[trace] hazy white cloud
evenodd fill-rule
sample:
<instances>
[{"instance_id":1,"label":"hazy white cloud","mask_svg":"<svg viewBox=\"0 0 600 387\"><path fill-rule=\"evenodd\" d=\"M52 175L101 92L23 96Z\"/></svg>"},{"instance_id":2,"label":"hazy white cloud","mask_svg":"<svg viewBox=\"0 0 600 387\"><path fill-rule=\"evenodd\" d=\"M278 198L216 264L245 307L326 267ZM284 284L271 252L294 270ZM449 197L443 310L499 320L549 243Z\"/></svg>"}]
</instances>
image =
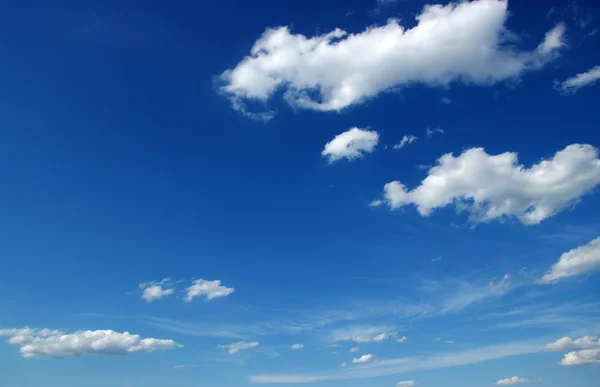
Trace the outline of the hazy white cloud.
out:
<instances>
[{"instance_id":1,"label":"hazy white cloud","mask_svg":"<svg viewBox=\"0 0 600 387\"><path fill-rule=\"evenodd\" d=\"M555 282L562 278L576 276L598 270L600 269L600 236L589 243L571 250L562 254L557 263L553 265L549 272L546 273L540 280L541 283L547 284Z\"/></svg>"},{"instance_id":2,"label":"hazy white cloud","mask_svg":"<svg viewBox=\"0 0 600 387\"><path fill-rule=\"evenodd\" d=\"M209 281L202 279L198 279L200 280L195 280L191 286L187 288L187 294L185 298L186 301L192 301L192 299L198 296L203 296L209 301L216 298L225 297L233 293L235 289L222 286L220 280Z\"/></svg>"},{"instance_id":3,"label":"hazy white cloud","mask_svg":"<svg viewBox=\"0 0 600 387\"><path fill-rule=\"evenodd\" d=\"M378 343L382 341L388 340L388 339L397 337L398 333L396 332L386 332L382 333L373 337L373 341L377 343Z\"/></svg>"},{"instance_id":4,"label":"hazy white cloud","mask_svg":"<svg viewBox=\"0 0 600 387\"><path fill-rule=\"evenodd\" d=\"M332 341L349 341L361 344L366 343L376 343L397 337L398 332L382 331L381 327L346 327L348 328L338 329L333 332Z\"/></svg>"},{"instance_id":5,"label":"hazy white cloud","mask_svg":"<svg viewBox=\"0 0 600 387\"><path fill-rule=\"evenodd\" d=\"M139 284L139 287L142 291L142 298L148 303L158 300L166 296L174 294L174 289L172 286L172 282L169 278L165 278L164 280L158 281L147 282Z\"/></svg>"},{"instance_id":6,"label":"hazy white cloud","mask_svg":"<svg viewBox=\"0 0 600 387\"><path fill-rule=\"evenodd\" d=\"M583 73L578 74L561 82L555 84L555 88L560 92L564 94L571 94L577 92L580 88L593 85L600 79L600 66L596 66Z\"/></svg>"},{"instance_id":7,"label":"hazy white cloud","mask_svg":"<svg viewBox=\"0 0 600 387\"><path fill-rule=\"evenodd\" d=\"M600 364L600 349L586 349L588 350L583 350L571 352L564 355L563 359L561 360L560 365L565 366L575 366L591 364Z\"/></svg>"},{"instance_id":8,"label":"hazy white cloud","mask_svg":"<svg viewBox=\"0 0 600 387\"><path fill-rule=\"evenodd\" d=\"M361 349L358 347L354 347L350 349L349 352L352 353L358 352Z\"/></svg>"},{"instance_id":9,"label":"hazy white cloud","mask_svg":"<svg viewBox=\"0 0 600 387\"><path fill-rule=\"evenodd\" d=\"M415 142L417 139L417 137L413 135L404 135L400 143L396 145L393 146L393 149L400 149L411 143Z\"/></svg>"},{"instance_id":10,"label":"hazy white cloud","mask_svg":"<svg viewBox=\"0 0 600 387\"><path fill-rule=\"evenodd\" d=\"M110 330L80 331L70 334L66 334L60 331L47 329L32 329L27 327L19 329L0 329L0 336L10 336L9 343L19 345L21 355L26 358L38 358L49 357L60 358L80 356L91 354L124 355L161 350L180 348L180 345L171 340L148 338L141 339L139 335L133 335L128 332L121 333Z\"/></svg>"},{"instance_id":11,"label":"hazy white cloud","mask_svg":"<svg viewBox=\"0 0 600 387\"><path fill-rule=\"evenodd\" d=\"M291 347L291 349L296 350L300 350L304 348L304 345L302 344L293 344Z\"/></svg>"},{"instance_id":12,"label":"hazy white cloud","mask_svg":"<svg viewBox=\"0 0 600 387\"><path fill-rule=\"evenodd\" d=\"M397 382L396 387L414 387L417 385L415 381L411 380L409 381L401 381Z\"/></svg>"},{"instance_id":13,"label":"hazy white cloud","mask_svg":"<svg viewBox=\"0 0 600 387\"><path fill-rule=\"evenodd\" d=\"M513 376L515 377L503 379L496 382L495 385L499 386L503 386L517 384L523 384L528 382L528 380L523 378L520 378L516 376Z\"/></svg>"},{"instance_id":14,"label":"hazy white cloud","mask_svg":"<svg viewBox=\"0 0 600 387\"><path fill-rule=\"evenodd\" d=\"M335 371L319 374L283 374L252 376L250 382L263 384L312 383L336 380L359 379L365 379L411 372L467 365L514 356L536 353L544 348L538 341L526 341L489 346L458 352L450 352L444 351L438 354L380 360L368 364L355 367L351 373L343 371Z\"/></svg>"},{"instance_id":15,"label":"hazy white cloud","mask_svg":"<svg viewBox=\"0 0 600 387\"><path fill-rule=\"evenodd\" d=\"M397 339L396 342L399 343L403 343L407 341L407 337L406 336L402 336L402 337Z\"/></svg>"},{"instance_id":16,"label":"hazy white cloud","mask_svg":"<svg viewBox=\"0 0 600 387\"><path fill-rule=\"evenodd\" d=\"M347 363L346 362L342 362L340 365L340 367L346 367L347 365Z\"/></svg>"},{"instance_id":17,"label":"hazy white cloud","mask_svg":"<svg viewBox=\"0 0 600 387\"><path fill-rule=\"evenodd\" d=\"M446 344L453 344L456 342L452 340L447 340L443 342Z\"/></svg>"},{"instance_id":18,"label":"hazy white cloud","mask_svg":"<svg viewBox=\"0 0 600 387\"><path fill-rule=\"evenodd\" d=\"M572 341L571 337L564 337L560 339L553 343L546 345L545 349L548 351L558 352L562 352L574 349L591 349L600 348L600 339L593 336L585 336Z\"/></svg>"},{"instance_id":19,"label":"hazy white cloud","mask_svg":"<svg viewBox=\"0 0 600 387\"><path fill-rule=\"evenodd\" d=\"M380 137L376 131L370 131L354 127L347 131L338 135L331 141L326 144L322 154L323 156L328 158L329 162L332 163L343 158L350 160L363 157L365 153L371 153L375 148Z\"/></svg>"},{"instance_id":20,"label":"hazy white cloud","mask_svg":"<svg viewBox=\"0 0 600 387\"><path fill-rule=\"evenodd\" d=\"M259 342L248 342L243 341L235 343L234 343L227 345L221 345L216 348L223 349L228 349L228 354L232 355L237 353L242 350L245 350L257 347L259 346Z\"/></svg>"},{"instance_id":21,"label":"hazy white cloud","mask_svg":"<svg viewBox=\"0 0 600 387\"><path fill-rule=\"evenodd\" d=\"M373 359L373 355L371 354L365 354L358 358L354 358L352 361L352 363L357 364L364 364L369 362Z\"/></svg>"},{"instance_id":22,"label":"hazy white cloud","mask_svg":"<svg viewBox=\"0 0 600 387\"><path fill-rule=\"evenodd\" d=\"M173 370L181 370L185 368L185 365L175 365L174 367L173 365Z\"/></svg>"},{"instance_id":23,"label":"hazy white cloud","mask_svg":"<svg viewBox=\"0 0 600 387\"><path fill-rule=\"evenodd\" d=\"M450 98L446 97L442 97L440 100L441 103L446 105L450 105L452 102L452 100Z\"/></svg>"},{"instance_id":24,"label":"hazy white cloud","mask_svg":"<svg viewBox=\"0 0 600 387\"><path fill-rule=\"evenodd\" d=\"M538 69L548 61L556 57L564 45L564 26L560 24L547 34L538 47L531 51L521 51L515 48L514 35L508 31L505 24L508 17L508 2L504 0L457 1L446 5L426 5L416 17L417 25L409 29L400 25L399 20L391 19L386 25L369 27L361 33L349 34L339 28L323 35L311 37L293 33L285 26L267 29L254 44L249 54L233 68L220 74L220 91L229 98L234 108L248 115L247 102L254 101L264 103L281 90L286 101L295 107L325 111L337 111L397 87L421 84L433 87L443 87L455 82L471 85L487 86L506 80L516 79L526 71ZM262 114L268 119L274 114L270 111Z\"/></svg>"},{"instance_id":25,"label":"hazy white cloud","mask_svg":"<svg viewBox=\"0 0 600 387\"><path fill-rule=\"evenodd\" d=\"M501 297L511 291L515 286L511 281L510 274L505 274L502 279L496 282L492 281L485 283L483 281L474 283L465 282L436 283L427 283L433 290L444 294L440 302L439 313L442 314L455 313L475 304L480 303L486 300Z\"/></svg>"},{"instance_id":26,"label":"hazy white cloud","mask_svg":"<svg viewBox=\"0 0 600 387\"><path fill-rule=\"evenodd\" d=\"M483 148L470 148L457 157L450 153L443 155L428 172L428 176L422 181L420 186L410 190L399 181L390 182L384 186L384 201L392 209L397 209L411 204L415 205L422 216L429 216L434 210L454 204L458 211L468 211L470 221L476 223L512 217L516 217L525 225L537 224L572 205L600 183L600 161L597 149L590 145L573 144L558 152L551 159L543 160L529 168L518 164L517 153L509 152L497 155L488 155Z\"/></svg>"},{"instance_id":27,"label":"hazy white cloud","mask_svg":"<svg viewBox=\"0 0 600 387\"><path fill-rule=\"evenodd\" d=\"M446 133L445 132L444 129L440 128L427 128L426 133L427 137L431 137L437 133L442 134Z\"/></svg>"}]
</instances>

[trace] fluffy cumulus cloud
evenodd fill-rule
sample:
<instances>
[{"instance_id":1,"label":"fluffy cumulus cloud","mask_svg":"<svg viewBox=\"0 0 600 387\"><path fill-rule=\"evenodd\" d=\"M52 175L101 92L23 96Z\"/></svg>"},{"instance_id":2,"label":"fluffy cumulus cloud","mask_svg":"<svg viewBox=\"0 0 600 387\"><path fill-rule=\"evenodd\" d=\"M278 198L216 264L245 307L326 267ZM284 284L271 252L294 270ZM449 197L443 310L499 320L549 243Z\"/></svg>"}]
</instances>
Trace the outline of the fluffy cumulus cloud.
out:
<instances>
[{"instance_id":1,"label":"fluffy cumulus cloud","mask_svg":"<svg viewBox=\"0 0 600 387\"><path fill-rule=\"evenodd\" d=\"M559 261L553 265L549 272L541 278L540 282L546 284L555 282L560 279L579 275L600 269L600 236L589 243L571 250L561 255Z\"/></svg>"},{"instance_id":2,"label":"fluffy cumulus cloud","mask_svg":"<svg viewBox=\"0 0 600 387\"><path fill-rule=\"evenodd\" d=\"M268 28L254 44L249 55L234 67L223 72L219 77L221 92L228 97L236 110L248 113L247 103L251 101L266 102L276 93L283 92L284 99L292 106L323 111L337 111L375 96L384 91L413 84L422 84L435 87L448 85L454 82L483 86L517 78L526 71L537 69L556 56L565 45L563 25L557 25L533 51L516 50L512 33L507 30L508 4L507 0L475 0L455 2L445 5L426 5L416 17L417 24L411 28L403 27L398 20L390 20L386 25L370 27L360 33L350 34L340 29L312 37L292 33L289 27Z\"/></svg>"},{"instance_id":3,"label":"fluffy cumulus cloud","mask_svg":"<svg viewBox=\"0 0 600 387\"><path fill-rule=\"evenodd\" d=\"M600 78L600 66L596 66L583 73L580 73L562 82L556 83L555 86L558 91L564 94L571 94L576 92L583 87L590 86L596 83Z\"/></svg>"},{"instance_id":4,"label":"fluffy cumulus cloud","mask_svg":"<svg viewBox=\"0 0 600 387\"><path fill-rule=\"evenodd\" d=\"M396 387L414 387L417 385L415 381L411 380L409 381L401 381L396 384Z\"/></svg>"},{"instance_id":5,"label":"fluffy cumulus cloud","mask_svg":"<svg viewBox=\"0 0 600 387\"><path fill-rule=\"evenodd\" d=\"M515 217L527 226L537 224L575 203L600 183L600 162L597 149L590 145L573 144L558 152L551 159L543 160L529 168L518 164L517 153L508 152L497 155L489 155L481 148L470 148L457 157L450 153L442 156L417 188L410 190L399 181L390 182L384 186L384 199L373 203L388 205L392 209L397 209L411 204L415 205L422 216L429 216L434 210L455 204L457 211L468 211L470 220L474 223L483 222L510 217Z\"/></svg>"},{"instance_id":6,"label":"fluffy cumulus cloud","mask_svg":"<svg viewBox=\"0 0 600 387\"><path fill-rule=\"evenodd\" d=\"M185 300L189 302L193 300L195 297L202 296L206 298L209 301L216 298L226 297L227 296L234 292L234 288L229 288L221 285L221 280L208 281L203 279L198 279L200 280L195 280L191 286L187 288L187 292Z\"/></svg>"},{"instance_id":7,"label":"fluffy cumulus cloud","mask_svg":"<svg viewBox=\"0 0 600 387\"><path fill-rule=\"evenodd\" d=\"M304 345L302 344L293 344L291 347L291 349L296 350L300 350L304 348Z\"/></svg>"},{"instance_id":8,"label":"fluffy cumulus cloud","mask_svg":"<svg viewBox=\"0 0 600 387\"><path fill-rule=\"evenodd\" d=\"M240 342L234 343L227 345L222 345L218 346L218 348L223 349L228 349L228 354L232 355L237 353L242 350L245 350L257 347L259 346L259 342L248 342L242 341Z\"/></svg>"},{"instance_id":9,"label":"fluffy cumulus cloud","mask_svg":"<svg viewBox=\"0 0 600 387\"><path fill-rule=\"evenodd\" d=\"M500 386L504 386L518 384L523 384L528 382L527 379L521 378L514 376L514 377L503 379L496 382L495 385Z\"/></svg>"},{"instance_id":10,"label":"fluffy cumulus cloud","mask_svg":"<svg viewBox=\"0 0 600 387\"><path fill-rule=\"evenodd\" d=\"M593 336L584 336L575 340L570 337L564 337L560 339L553 343L549 344L545 346L546 351L561 352L567 351L575 349L595 349L600 348L600 339Z\"/></svg>"},{"instance_id":11,"label":"fluffy cumulus cloud","mask_svg":"<svg viewBox=\"0 0 600 387\"><path fill-rule=\"evenodd\" d=\"M166 296L172 295L174 292L174 288L172 288L171 280L168 277L160 281L155 281L143 283L139 284L139 287L142 291L142 298L148 303L158 300Z\"/></svg>"},{"instance_id":12,"label":"fluffy cumulus cloud","mask_svg":"<svg viewBox=\"0 0 600 387\"><path fill-rule=\"evenodd\" d=\"M371 354L365 354L358 358L354 358L352 361L352 363L357 364L363 364L371 362L373 358L373 355Z\"/></svg>"},{"instance_id":13,"label":"fluffy cumulus cloud","mask_svg":"<svg viewBox=\"0 0 600 387\"><path fill-rule=\"evenodd\" d=\"M406 135L402 138L401 142L393 147L395 149L400 149L416 141L417 139L417 137L413 135Z\"/></svg>"},{"instance_id":14,"label":"fluffy cumulus cloud","mask_svg":"<svg viewBox=\"0 0 600 387\"><path fill-rule=\"evenodd\" d=\"M566 354L561 361L559 365L566 366L577 366L591 364L600 364L600 349L589 349L587 350L583 350L571 352Z\"/></svg>"},{"instance_id":15,"label":"fluffy cumulus cloud","mask_svg":"<svg viewBox=\"0 0 600 387\"><path fill-rule=\"evenodd\" d=\"M326 144L322 152L323 156L328 158L329 162L332 163L343 158L350 160L363 157L364 154L373 152L379 140L379 134L375 131L371 131L358 128L356 127L338 135L332 140Z\"/></svg>"},{"instance_id":16,"label":"fluffy cumulus cloud","mask_svg":"<svg viewBox=\"0 0 600 387\"><path fill-rule=\"evenodd\" d=\"M56 330L44 329L32 329L27 327L19 329L0 329L0 336L8 336L10 344L20 345L20 354L26 358L38 358L49 357L60 358L80 356L91 354L125 355L178 348L182 346L172 340L145 338L127 332L121 333L110 330L80 331L68 334Z\"/></svg>"}]
</instances>

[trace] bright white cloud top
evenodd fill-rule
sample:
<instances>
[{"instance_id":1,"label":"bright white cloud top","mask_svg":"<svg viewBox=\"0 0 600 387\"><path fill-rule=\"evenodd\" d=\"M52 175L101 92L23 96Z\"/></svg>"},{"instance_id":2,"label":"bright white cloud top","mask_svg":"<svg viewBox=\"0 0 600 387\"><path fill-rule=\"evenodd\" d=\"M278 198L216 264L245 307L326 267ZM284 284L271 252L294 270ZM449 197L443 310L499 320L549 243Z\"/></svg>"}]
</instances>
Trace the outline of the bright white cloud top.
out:
<instances>
[{"instance_id":1,"label":"bright white cloud top","mask_svg":"<svg viewBox=\"0 0 600 387\"><path fill-rule=\"evenodd\" d=\"M240 351L249 349L254 348L259 346L259 342L251 342L239 341L241 342L234 343L227 345L221 345L216 348L224 349L228 349L228 354L232 355L237 353Z\"/></svg>"},{"instance_id":2,"label":"bright white cloud top","mask_svg":"<svg viewBox=\"0 0 600 387\"><path fill-rule=\"evenodd\" d=\"M574 204L600 183L600 162L597 149L590 145L573 144L556 153L552 159L543 160L529 168L519 164L517 153L508 152L497 155L488 155L483 148L470 148L457 157L450 153L442 156L419 186L411 190L399 181L390 182L384 186L384 200L374 201L372 205L386 204L392 209L398 209L411 204L415 205L422 216L429 216L434 210L454 204L458 210L468 212L470 221L474 223L487 222L498 219L515 217L526 225L535 225Z\"/></svg>"},{"instance_id":3,"label":"bright white cloud top","mask_svg":"<svg viewBox=\"0 0 600 387\"><path fill-rule=\"evenodd\" d=\"M183 347L172 340L149 338L141 338L137 335L126 332L121 333L110 330L80 331L71 334L67 334L60 331L47 329L32 329L27 327L19 329L0 329L0 336L8 336L10 344L20 345L20 354L26 358L42 358L47 357L60 358L73 357L94 354L117 355L128 355L137 353L152 352L156 350L166 350Z\"/></svg>"},{"instance_id":4,"label":"bright white cloud top","mask_svg":"<svg viewBox=\"0 0 600 387\"><path fill-rule=\"evenodd\" d=\"M373 360L373 355L371 354L365 354L358 358L354 358L352 361L352 363L357 364L363 364L368 363Z\"/></svg>"},{"instance_id":5,"label":"bright white cloud top","mask_svg":"<svg viewBox=\"0 0 600 387\"><path fill-rule=\"evenodd\" d=\"M584 350L571 352L566 354L561 361L559 365L566 366L577 366L593 364L597 365L600 364L600 349L590 349Z\"/></svg>"},{"instance_id":6,"label":"bright white cloud top","mask_svg":"<svg viewBox=\"0 0 600 387\"><path fill-rule=\"evenodd\" d=\"M200 296L204 296L207 301L217 298L225 297L233 293L235 289L222 286L220 280L209 281L202 279L198 279L200 280L195 280L191 286L187 288L187 293L184 301L190 302L196 297Z\"/></svg>"},{"instance_id":7,"label":"bright white cloud top","mask_svg":"<svg viewBox=\"0 0 600 387\"><path fill-rule=\"evenodd\" d=\"M556 84L556 89L564 94L571 94L576 92L580 89L584 87L594 85L600 78L600 66L596 66L583 73L580 73L562 82Z\"/></svg>"},{"instance_id":8,"label":"bright white cloud top","mask_svg":"<svg viewBox=\"0 0 600 387\"><path fill-rule=\"evenodd\" d=\"M559 261L552 266L551 270L542 277L540 282L546 284L555 282L563 278L571 277L580 275L594 271L600 270L600 236L589 243L571 250L561 255Z\"/></svg>"},{"instance_id":9,"label":"bright white cloud top","mask_svg":"<svg viewBox=\"0 0 600 387\"><path fill-rule=\"evenodd\" d=\"M570 337L564 337L560 339L553 343L549 344L545 347L546 351L561 352L567 351L575 349L593 349L600 348L600 339L593 336L585 336L574 340Z\"/></svg>"},{"instance_id":10,"label":"bright white cloud top","mask_svg":"<svg viewBox=\"0 0 600 387\"><path fill-rule=\"evenodd\" d=\"M155 281L143 283L139 284L139 287L142 291L142 298L148 303L161 299L166 296L172 295L174 292L174 288L170 287L171 281L168 277L160 281Z\"/></svg>"},{"instance_id":11,"label":"bright white cloud top","mask_svg":"<svg viewBox=\"0 0 600 387\"><path fill-rule=\"evenodd\" d=\"M417 25L409 29L400 25L398 20L390 20L386 25L371 27L360 33L351 35L339 28L323 35L311 37L292 33L289 27L268 28L254 44L249 55L234 67L220 75L221 91L230 98L233 108L247 113L246 100L266 102L278 91L283 91L285 100L294 107L326 111L338 111L395 87L418 83L434 87L445 86L453 82L478 85L489 85L505 80L516 79L526 71L536 69L555 57L564 45L564 25L559 25L549 32L537 48L531 51L520 51L515 48L505 25L508 15L508 4L506 0L477 0L451 3L447 5L426 5L416 19Z\"/></svg>"},{"instance_id":12,"label":"bright white cloud top","mask_svg":"<svg viewBox=\"0 0 600 387\"><path fill-rule=\"evenodd\" d=\"M379 140L379 134L375 131L371 131L358 128L356 127L338 135L332 140L326 144L322 152L322 156L327 157L329 162L332 163L343 158L350 160L363 157L365 153L369 153L373 152Z\"/></svg>"}]
</instances>

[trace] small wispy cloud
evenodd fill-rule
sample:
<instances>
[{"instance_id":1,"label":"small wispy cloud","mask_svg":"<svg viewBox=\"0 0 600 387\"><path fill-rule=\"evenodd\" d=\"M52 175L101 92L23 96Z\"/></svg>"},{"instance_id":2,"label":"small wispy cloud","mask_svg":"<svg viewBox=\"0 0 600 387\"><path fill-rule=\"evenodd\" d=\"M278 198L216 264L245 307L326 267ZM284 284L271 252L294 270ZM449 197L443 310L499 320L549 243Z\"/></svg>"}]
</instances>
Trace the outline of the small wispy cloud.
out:
<instances>
[{"instance_id":1,"label":"small wispy cloud","mask_svg":"<svg viewBox=\"0 0 600 387\"><path fill-rule=\"evenodd\" d=\"M228 345L220 345L216 348L223 349L228 349L228 354L232 355L237 353L240 351L249 349L254 348L259 346L259 342L246 342L242 341L242 342L233 343Z\"/></svg>"},{"instance_id":2,"label":"small wispy cloud","mask_svg":"<svg viewBox=\"0 0 600 387\"><path fill-rule=\"evenodd\" d=\"M417 137L413 135L406 135L402 138L401 142L393 146L393 149L400 149L405 147L405 146L415 142L416 140L417 142Z\"/></svg>"}]
</instances>

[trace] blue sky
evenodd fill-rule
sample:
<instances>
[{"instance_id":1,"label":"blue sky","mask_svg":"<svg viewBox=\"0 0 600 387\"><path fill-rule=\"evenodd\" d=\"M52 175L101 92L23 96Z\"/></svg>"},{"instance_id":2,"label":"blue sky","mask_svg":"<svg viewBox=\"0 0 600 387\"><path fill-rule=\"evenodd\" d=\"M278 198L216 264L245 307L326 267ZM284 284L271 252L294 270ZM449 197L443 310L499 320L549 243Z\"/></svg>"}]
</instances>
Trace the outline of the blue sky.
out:
<instances>
[{"instance_id":1,"label":"blue sky","mask_svg":"<svg viewBox=\"0 0 600 387\"><path fill-rule=\"evenodd\" d=\"M518 1L484 0L458 3L391 0L272 2L223 2L175 2L9 2L1 16L2 98L0 255L3 259L0 274L0 384L10 386L217 386L284 385L404 387L458 385L468 387L533 383L551 387L587 387L600 377L600 289L599 112L597 106L600 74L600 11L594 1Z\"/></svg>"}]
</instances>

